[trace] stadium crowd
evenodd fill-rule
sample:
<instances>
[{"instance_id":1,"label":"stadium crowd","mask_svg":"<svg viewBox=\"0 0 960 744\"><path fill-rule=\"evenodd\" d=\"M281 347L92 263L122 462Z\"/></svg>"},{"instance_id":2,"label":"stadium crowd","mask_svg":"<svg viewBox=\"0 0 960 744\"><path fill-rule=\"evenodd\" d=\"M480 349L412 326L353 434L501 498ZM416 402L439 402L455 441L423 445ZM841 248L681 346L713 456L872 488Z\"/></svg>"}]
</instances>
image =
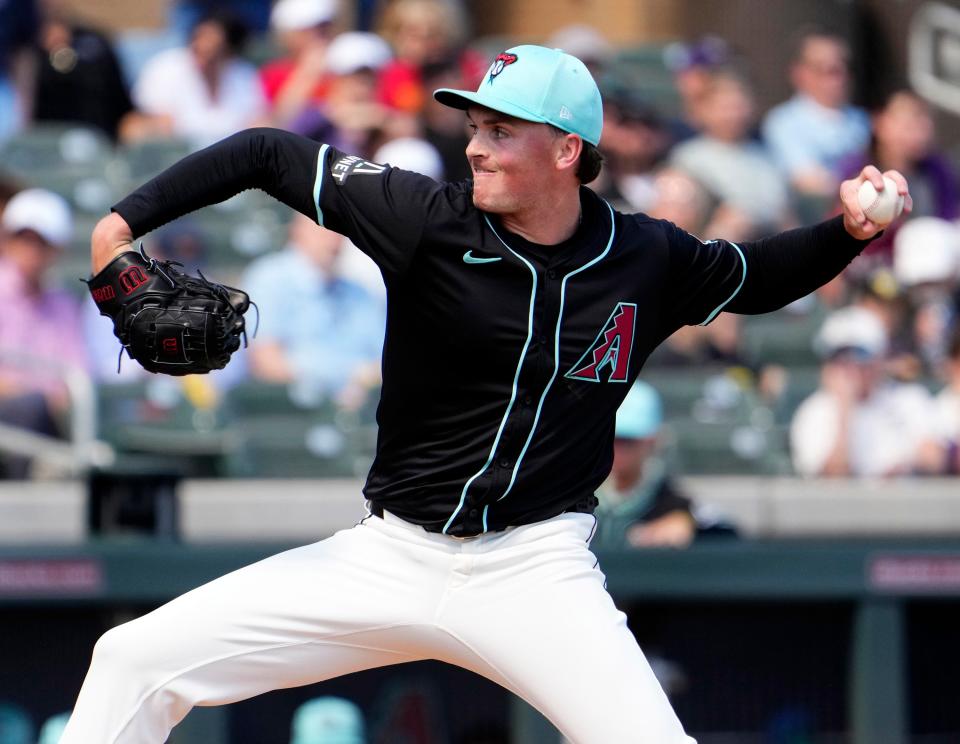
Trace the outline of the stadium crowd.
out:
<instances>
[{"instance_id":1,"label":"stadium crowd","mask_svg":"<svg viewBox=\"0 0 960 744\"><path fill-rule=\"evenodd\" d=\"M646 375L664 398L668 435L657 449L668 462L671 448L683 450L684 418L701 426L723 425L724 446L740 456L742 472L793 472L805 476L888 476L960 473L960 214L960 183L955 165L940 151L930 104L908 88L893 89L875 111L853 105L850 50L844 39L823 28L798 33L788 76L794 95L763 113L745 61L724 39L709 37L658 48L654 67L670 81L655 97L623 72L625 55L594 29L575 25L538 41L565 49L586 61L605 94L602 174L590 186L620 208L670 220L697 236L742 241L835 214L838 184L869 162L907 175L915 205L911 216L893 225L833 283L765 320L723 314L707 327L684 328L650 359ZM434 103L430 92L437 87L475 88L495 48L471 38L464 4L451 0L397 0L356 4L350 29L336 0L253 0L221 7L201 0L175 3L166 39L181 39L149 55L128 43L120 54L109 37L70 18L55 0L11 0L0 5L0 150L8 156L36 133L67 125L91 130L118 152L143 154L159 143L178 143L186 152L249 126L279 126L371 159L452 181L470 177L464 151L468 139L461 113ZM262 320L256 342L211 380L180 382L193 403L211 400L245 380L294 386L345 410L360 411L377 388L385 296L376 268L342 237L287 214L276 250L241 249L228 269L209 256L210 225L185 219L151 236L148 250L241 283L257 301ZM86 371L102 388L146 376L131 364L116 368L117 343L79 286L56 287L57 265L82 266L86 226L121 189L98 201L35 177L41 170L21 167L2 176L0 283L12 308L0 322L0 421L50 435L62 427L68 398L57 378L67 367ZM4 475L24 478L31 470L23 457L5 457ZM676 383L686 378L698 386L688 401ZM679 544L695 524L683 516ZM281 287L276 276L296 277Z\"/></svg>"}]
</instances>

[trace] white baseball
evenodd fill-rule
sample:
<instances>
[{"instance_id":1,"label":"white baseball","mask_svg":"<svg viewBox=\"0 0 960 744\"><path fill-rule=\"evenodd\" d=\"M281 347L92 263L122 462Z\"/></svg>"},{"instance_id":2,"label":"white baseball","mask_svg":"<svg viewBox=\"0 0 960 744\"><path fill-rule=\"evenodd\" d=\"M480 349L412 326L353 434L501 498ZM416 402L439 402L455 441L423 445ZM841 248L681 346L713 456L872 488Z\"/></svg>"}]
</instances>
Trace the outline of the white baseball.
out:
<instances>
[{"instance_id":1,"label":"white baseball","mask_svg":"<svg viewBox=\"0 0 960 744\"><path fill-rule=\"evenodd\" d=\"M883 190L878 192L872 183L868 180L861 185L858 192L858 201L868 219L879 226L886 226L902 213L904 202L904 196L898 193L896 182L888 177L883 176L884 186Z\"/></svg>"}]
</instances>

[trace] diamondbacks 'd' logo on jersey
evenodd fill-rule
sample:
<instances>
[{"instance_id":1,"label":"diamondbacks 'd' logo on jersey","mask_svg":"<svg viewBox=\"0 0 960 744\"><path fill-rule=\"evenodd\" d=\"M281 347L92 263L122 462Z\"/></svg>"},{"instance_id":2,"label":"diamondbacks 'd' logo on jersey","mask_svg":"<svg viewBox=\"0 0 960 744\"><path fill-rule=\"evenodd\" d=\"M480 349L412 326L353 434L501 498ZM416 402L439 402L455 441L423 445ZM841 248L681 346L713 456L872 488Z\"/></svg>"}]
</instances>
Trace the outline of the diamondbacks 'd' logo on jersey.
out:
<instances>
[{"instance_id":1,"label":"diamondbacks 'd' logo on jersey","mask_svg":"<svg viewBox=\"0 0 960 744\"><path fill-rule=\"evenodd\" d=\"M497 55L489 70L489 83L492 83L495 77L496 77L504 70L505 66L515 63L518 59L518 55L504 52Z\"/></svg>"},{"instance_id":2,"label":"diamondbacks 'd' logo on jersey","mask_svg":"<svg viewBox=\"0 0 960 744\"><path fill-rule=\"evenodd\" d=\"M386 170L387 166L370 162L358 156L352 155L348 155L337 161L331 168L331 175L337 182L341 186L350 175L378 175L382 173Z\"/></svg>"},{"instance_id":3,"label":"diamondbacks 'd' logo on jersey","mask_svg":"<svg viewBox=\"0 0 960 744\"><path fill-rule=\"evenodd\" d=\"M574 366L566 373L565 377L576 380L595 382L601 382L600 373L606 366L610 367L608 382L627 382L635 328L636 304L619 302L592 345Z\"/></svg>"}]
</instances>

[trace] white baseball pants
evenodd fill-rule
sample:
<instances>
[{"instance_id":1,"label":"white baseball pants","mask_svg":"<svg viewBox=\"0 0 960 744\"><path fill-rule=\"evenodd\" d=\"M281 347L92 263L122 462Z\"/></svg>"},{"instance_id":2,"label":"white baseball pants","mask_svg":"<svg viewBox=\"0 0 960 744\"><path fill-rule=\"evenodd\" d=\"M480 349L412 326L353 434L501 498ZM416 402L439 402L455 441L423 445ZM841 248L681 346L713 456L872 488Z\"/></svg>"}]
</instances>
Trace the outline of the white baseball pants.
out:
<instances>
[{"instance_id":1,"label":"white baseball pants","mask_svg":"<svg viewBox=\"0 0 960 744\"><path fill-rule=\"evenodd\" d=\"M95 646L92 662L61 744L159 744L194 705L223 705L276 689L308 684L365 669L424 659L437 659L475 672L512 691L543 713L574 744L691 744L629 629L604 587L604 579L588 546L594 525L593 515L572 514L463 541L429 532L389 514L373 517L318 543L284 552L214 580L135 620L107 631Z\"/></svg>"}]
</instances>

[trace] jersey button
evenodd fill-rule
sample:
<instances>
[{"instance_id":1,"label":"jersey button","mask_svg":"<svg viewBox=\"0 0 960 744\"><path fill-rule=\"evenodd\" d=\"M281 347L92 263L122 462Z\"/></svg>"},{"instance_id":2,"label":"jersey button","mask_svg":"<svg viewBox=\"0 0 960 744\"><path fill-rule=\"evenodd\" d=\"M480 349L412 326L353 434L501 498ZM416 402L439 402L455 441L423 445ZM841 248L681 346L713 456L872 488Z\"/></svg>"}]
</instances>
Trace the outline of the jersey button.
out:
<instances>
[{"instance_id":1,"label":"jersey button","mask_svg":"<svg viewBox=\"0 0 960 744\"><path fill-rule=\"evenodd\" d=\"M500 459L499 464L502 468L506 468L505 469L510 467L510 460L505 457Z\"/></svg>"},{"instance_id":2,"label":"jersey button","mask_svg":"<svg viewBox=\"0 0 960 744\"><path fill-rule=\"evenodd\" d=\"M557 274L555 270L551 269L552 270L548 270L547 274L548 278L552 280L556 278Z\"/></svg>"},{"instance_id":3,"label":"jersey button","mask_svg":"<svg viewBox=\"0 0 960 744\"><path fill-rule=\"evenodd\" d=\"M530 396L529 394L524 396L523 401L524 405L528 406L532 405L533 400L531 394Z\"/></svg>"},{"instance_id":4,"label":"jersey button","mask_svg":"<svg viewBox=\"0 0 960 744\"><path fill-rule=\"evenodd\" d=\"M469 514L469 517L474 518L478 517L479 513L477 509L471 509L468 514Z\"/></svg>"}]
</instances>

